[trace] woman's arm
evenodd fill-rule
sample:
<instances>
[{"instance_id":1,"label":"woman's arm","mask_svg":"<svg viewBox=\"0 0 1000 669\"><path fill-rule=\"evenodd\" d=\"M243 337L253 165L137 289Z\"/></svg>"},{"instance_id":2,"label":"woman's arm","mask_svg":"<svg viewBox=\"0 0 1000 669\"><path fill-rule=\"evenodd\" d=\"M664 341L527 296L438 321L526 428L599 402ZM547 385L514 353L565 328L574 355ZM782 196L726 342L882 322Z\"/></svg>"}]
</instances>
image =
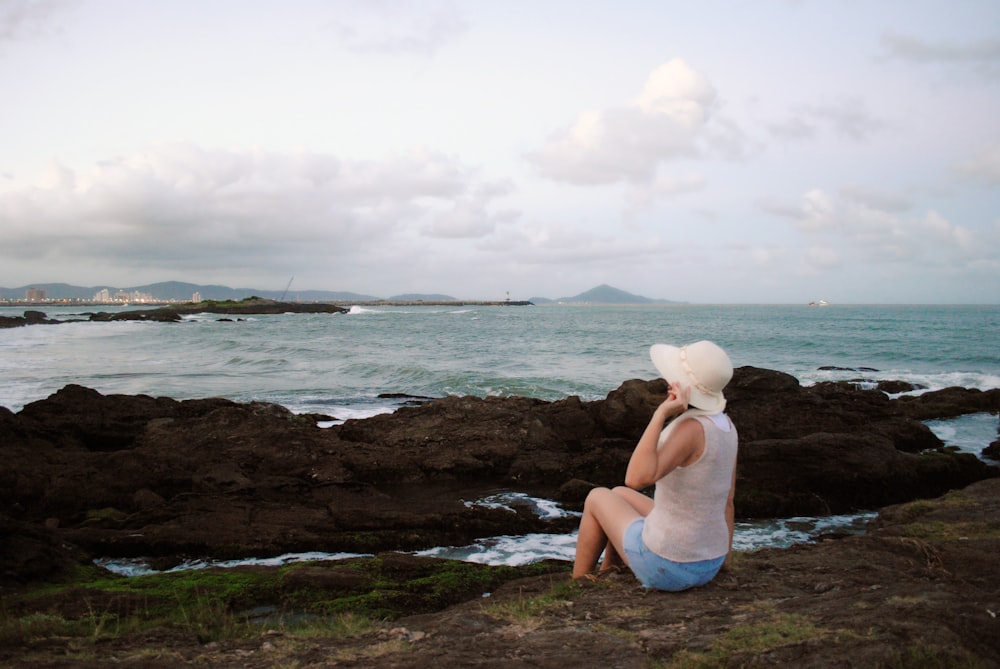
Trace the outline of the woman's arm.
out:
<instances>
[{"instance_id":1,"label":"woman's arm","mask_svg":"<svg viewBox=\"0 0 1000 669\"><path fill-rule=\"evenodd\" d=\"M688 460L697 446L696 437L702 433L700 427L696 422L688 421L691 425L680 424L662 448L657 449L659 436L668 419L681 413L687 409L690 391L689 387L671 385L667 399L658 406L650 420L631 457L625 475L625 485L633 489L640 490L654 483L660 478Z\"/></svg>"},{"instance_id":2,"label":"woman's arm","mask_svg":"<svg viewBox=\"0 0 1000 669\"><path fill-rule=\"evenodd\" d=\"M734 462L733 472L731 486L726 505L725 515L729 531L729 549L727 553L723 564L723 568L729 568L731 561L735 522L734 501L736 478L736 467Z\"/></svg>"}]
</instances>

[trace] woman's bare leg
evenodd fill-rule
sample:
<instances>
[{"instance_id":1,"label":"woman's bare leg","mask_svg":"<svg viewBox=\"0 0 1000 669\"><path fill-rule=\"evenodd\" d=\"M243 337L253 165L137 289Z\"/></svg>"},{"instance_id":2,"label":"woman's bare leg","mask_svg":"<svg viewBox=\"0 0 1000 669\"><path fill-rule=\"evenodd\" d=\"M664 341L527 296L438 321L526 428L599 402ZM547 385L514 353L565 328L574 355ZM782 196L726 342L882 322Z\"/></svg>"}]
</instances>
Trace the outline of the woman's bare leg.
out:
<instances>
[{"instance_id":1,"label":"woman's bare leg","mask_svg":"<svg viewBox=\"0 0 1000 669\"><path fill-rule=\"evenodd\" d=\"M652 509L653 502L651 498L637 491L625 486L619 486L612 489L612 492L620 496L627 502L643 517L647 515ZM619 568L627 563L615 548L613 544L608 543L604 552L604 556L599 571L603 572Z\"/></svg>"},{"instance_id":2,"label":"woman's bare leg","mask_svg":"<svg viewBox=\"0 0 1000 669\"><path fill-rule=\"evenodd\" d=\"M624 486L616 486L612 491L625 499L643 517L648 516L653 507L653 499L650 497L634 489Z\"/></svg>"},{"instance_id":3,"label":"woman's bare leg","mask_svg":"<svg viewBox=\"0 0 1000 669\"><path fill-rule=\"evenodd\" d=\"M595 488L589 493L585 503L579 530L572 578L577 579L593 573L601 555L607 547L609 556L614 553L612 560L618 560L627 565L622 545L626 527L640 515L628 500L608 488Z\"/></svg>"}]
</instances>

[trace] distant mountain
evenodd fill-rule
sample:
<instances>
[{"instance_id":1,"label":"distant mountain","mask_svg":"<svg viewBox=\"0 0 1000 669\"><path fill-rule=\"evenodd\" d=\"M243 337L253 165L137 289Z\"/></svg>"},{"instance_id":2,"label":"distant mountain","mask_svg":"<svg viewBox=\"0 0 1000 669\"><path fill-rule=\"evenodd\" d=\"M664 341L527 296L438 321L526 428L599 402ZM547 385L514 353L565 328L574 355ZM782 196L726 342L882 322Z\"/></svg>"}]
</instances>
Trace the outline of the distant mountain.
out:
<instances>
[{"instance_id":1,"label":"distant mountain","mask_svg":"<svg viewBox=\"0 0 1000 669\"><path fill-rule=\"evenodd\" d=\"M190 300L195 292L199 292L204 300L238 300L253 296L279 300L310 302L333 301L372 301L380 298L372 296L340 291L295 290L279 291L248 288L234 288L218 285L202 285L183 282L171 281L135 286L117 286L101 285L88 287L76 286L63 283L34 284L10 289L0 287L0 299L24 299L28 288L44 289L48 299L71 299L90 300L100 291L106 289L113 294L119 291L146 293L159 300Z\"/></svg>"},{"instance_id":2,"label":"distant mountain","mask_svg":"<svg viewBox=\"0 0 1000 669\"><path fill-rule=\"evenodd\" d=\"M33 288L45 290L48 299L67 299L90 300L101 290L106 289L113 294L122 291L130 293L137 292L148 294L157 300L169 300L188 301L197 291L203 300L239 300L253 296L276 300L303 302L370 302L384 299L374 296L342 291L302 290L266 290L250 288L232 288L220 285L205 285L174 281L127 287L103 285L86 287L60 283L31 284L17 288L0 288L0 299L15 300L25 299L26 289ZM529 300L537 305L559 302L581 304L677 304L671 300L653 299L632 294L605 284L574 296L555 299L534 296ZM443 294L410 294L393 295L388 301L413 302L421 301L430 302L457 301L454 297Z\"/></svg>"},{"instance_id":3,"label":"distant mountain","mask_svg":"<svg viewBox=\"0 0 1000 669\"><path fill-rule=\"evenodd\" d=\"M584 304L677 304L673 301L649 298L632 294L605 284L601 285L572 297L564 297L553 300L545 298L533 297L529 299L536 304L550 304L554 302Z\"/></svg>"},{"instance_id":4,"label":"distant mountain","mask_svg":"<svg viewBox=\"0 0 1000 669\"><path fill-rule=\"evenodd\" d=\"M32 284L18 288L9 289L0 287L0 299L25 299L27 289L40 289L45 290L47 296L54 299L90 299L100 290L105 287L85 287L75 286L63 283L48 283L44 284Z\"/></svg>"}]
</instances>

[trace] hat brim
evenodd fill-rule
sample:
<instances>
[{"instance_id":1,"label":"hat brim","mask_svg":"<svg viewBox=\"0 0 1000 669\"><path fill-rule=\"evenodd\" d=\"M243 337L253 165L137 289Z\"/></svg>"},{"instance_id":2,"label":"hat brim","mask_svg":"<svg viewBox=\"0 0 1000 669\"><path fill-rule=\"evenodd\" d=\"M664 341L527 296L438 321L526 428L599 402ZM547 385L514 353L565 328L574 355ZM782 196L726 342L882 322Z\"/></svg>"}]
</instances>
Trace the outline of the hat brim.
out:
<instances>
[{"instance_id":1,"label":"hat brim","mask_svg":"<svg viewBox=\"0 0 1000 669\"><path fill-rule=\"evenodd\" d=\"M664 379L670 383L678 383L690 387L690 394L689 405L710 413L718 413L724 410L726 405L726 400L722 392L712 393L706 393L693 385L681 362L680 347L662 344L656 344L650 347L650 356L654 365Z\"/></svg>"}]
</instances>

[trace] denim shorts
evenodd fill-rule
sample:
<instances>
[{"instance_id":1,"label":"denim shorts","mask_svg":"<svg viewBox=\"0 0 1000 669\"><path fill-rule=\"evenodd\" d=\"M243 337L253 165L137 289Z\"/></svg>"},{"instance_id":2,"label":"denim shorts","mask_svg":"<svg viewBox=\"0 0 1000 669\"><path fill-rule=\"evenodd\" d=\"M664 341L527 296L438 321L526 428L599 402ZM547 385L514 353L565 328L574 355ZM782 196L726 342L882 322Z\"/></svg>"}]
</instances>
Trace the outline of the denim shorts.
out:
<instances>
[{"instance_id":1,"label":"denim shorts","mask_svg":"<svg viewBox=\"0 0 1000 669\"><path fill-rule=\"evenodd\" d=\"M706 584L716 576L725 560L725 556L713 559L691 562L676 562L663 557L649 550L643 542L642 535L645 519L639 517L626 528L624 539L624 547L629 566L642 585L647 588L669 591L679 591Z\"/></svg>"}]
</instances>

